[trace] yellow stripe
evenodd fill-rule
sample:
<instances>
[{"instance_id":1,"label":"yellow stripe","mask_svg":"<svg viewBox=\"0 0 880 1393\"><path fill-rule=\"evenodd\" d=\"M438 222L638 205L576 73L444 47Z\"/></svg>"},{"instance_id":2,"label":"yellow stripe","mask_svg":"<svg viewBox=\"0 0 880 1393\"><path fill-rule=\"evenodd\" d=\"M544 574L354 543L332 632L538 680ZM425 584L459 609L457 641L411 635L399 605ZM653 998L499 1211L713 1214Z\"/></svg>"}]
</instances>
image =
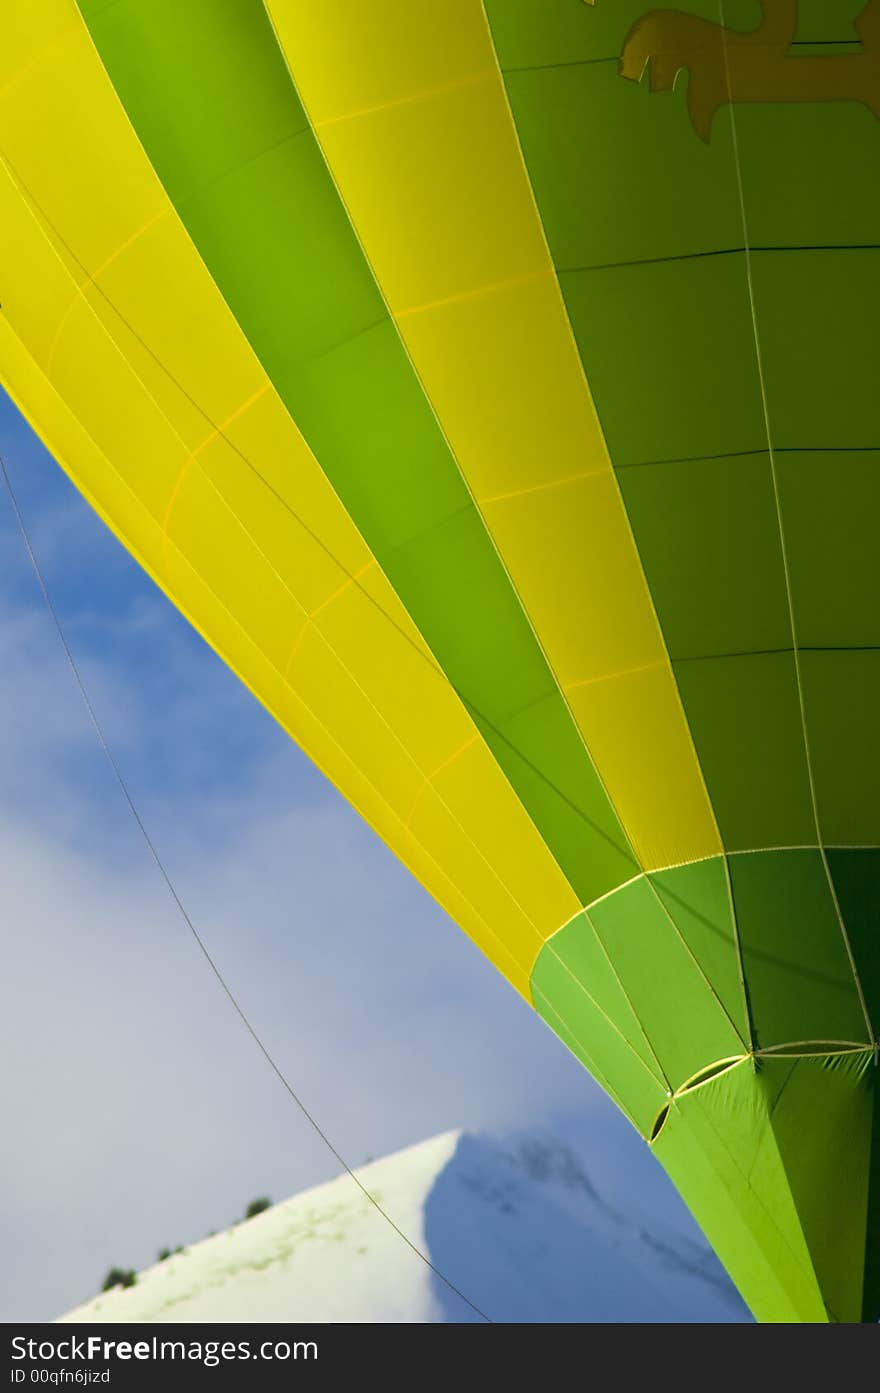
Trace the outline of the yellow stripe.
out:
<instances>
[{"instance_id":1,"label":"yellow stripe","mask_svg":"<svg viewBox=\"0 0 880 1393\"><path fill-rule=\"evenodd\" d=\"M654 868L717 853L720 841L649 593L570 327L517 140L480 0L450 0L428 5L396 0L266 0L266 5L328 162L412 360L643 867Z\"/></svg>"},{"instance_id":2,"label":"yellow stripe","mask_svg":"<svg viewBox=\"0 0 880 1393\"><path fill-rule=\"evenodd\" d=\"M539 943L577 909L577 900L302 439L191 244L122 111L72 0L21 0L5 18L0 58L0 373L7 388L79 488L164 590L434 895L522 992ZM263 479L281 495L297 517L274 498ZM466 745L468 758L450 761Z\"/></svg>"}]
</instances>

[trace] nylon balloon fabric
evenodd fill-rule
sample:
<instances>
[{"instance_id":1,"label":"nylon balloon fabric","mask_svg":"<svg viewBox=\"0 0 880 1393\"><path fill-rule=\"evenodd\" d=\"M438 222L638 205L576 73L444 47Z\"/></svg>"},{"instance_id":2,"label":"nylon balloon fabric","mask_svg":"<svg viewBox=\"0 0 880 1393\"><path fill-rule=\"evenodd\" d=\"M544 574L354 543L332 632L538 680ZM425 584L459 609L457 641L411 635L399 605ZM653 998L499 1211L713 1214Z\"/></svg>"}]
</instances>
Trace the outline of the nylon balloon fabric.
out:
<instances>
[{"instance_id":1,"label":"nylon balloon fabric","mask_svg":"<svg viewBox=\"0 0 880 1393\"><path fill-rule=\"evenodd\" d=\"M880 994L880 398L876 390L880 263L880 0L684 0L677 9L649 9L644 0L187 0L10 0L0 59L0 378L77 487L191 622L614 1098L666 1168L759 1320L860 1322L880 1315L880 1144L876 1069Z\"/></svg>"}]
</instances>

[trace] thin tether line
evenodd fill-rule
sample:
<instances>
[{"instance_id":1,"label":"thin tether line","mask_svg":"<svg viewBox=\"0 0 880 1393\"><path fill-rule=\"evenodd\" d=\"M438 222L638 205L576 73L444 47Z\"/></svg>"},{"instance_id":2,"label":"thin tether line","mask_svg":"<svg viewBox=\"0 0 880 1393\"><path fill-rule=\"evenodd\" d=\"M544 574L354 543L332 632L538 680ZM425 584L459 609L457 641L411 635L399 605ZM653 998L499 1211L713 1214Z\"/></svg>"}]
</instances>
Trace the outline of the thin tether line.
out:
<instances>
[{"instance_id":1,"label":"thin tether line","mask_svg":"<svg viewBox=\"0 0 880 1393\"><path fill-rule=\"evenodd\" d=\"M44 602L52 620L71 672L102 750L147 848L184 923L219 985L247 1032L289 1097L328 1150L371 1205L420 1261L454 1294L487 1323L494 1323L490 1317L455 1285L406 1234L367 1188L333 1143L300 1097L271 1053L224 977L190 915L145 824L107 739L85 685L35 553L23 515L2 454L0 454L0 469L21 538Z\"/></svg>"},{"instance_id":2,"label":"thin tether line","mask_svg":"<svg viewBox=\"0 0 880 1393\"><path fill-rule=\"evenodd\" d=\"M745 249L745 269L758 379L767 441L768 455L778 528L789 618L806 768L814 823L824 870L861 1009L877 1064L880 1045L876 1037L862 984L839 902L822 836L815 779L811 755L793 597L769 409L769 401L758 322L747 212L735 110L735 97L731 84L724 0L718 0L724 67L731 123L733 158Z\"/></svg>"}]
</instances>

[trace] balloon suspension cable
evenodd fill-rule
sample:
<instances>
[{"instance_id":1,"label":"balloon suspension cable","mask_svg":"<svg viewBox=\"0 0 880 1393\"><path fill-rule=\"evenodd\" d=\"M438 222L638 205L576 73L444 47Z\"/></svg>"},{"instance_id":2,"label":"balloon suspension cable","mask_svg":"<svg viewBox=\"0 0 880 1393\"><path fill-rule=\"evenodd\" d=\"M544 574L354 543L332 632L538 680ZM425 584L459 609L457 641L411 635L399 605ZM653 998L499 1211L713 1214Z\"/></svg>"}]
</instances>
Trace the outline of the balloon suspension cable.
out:
<instances>
[{"instance_id":1,"label":"balloon suspension cable","mask_svg":"<svg viewBox=\"0 0 880 1393\"><path fill-rule=\"evenodd\" d=\"M328 1150L369 1203L413 1253L444 1285L486 1323L494 1323L488 1315L443 1273L407 1235L368 1189L331 1140L296 1091L266 1045L225 978L195 925L145 824L118 763L112 751L84 682L37 558L3 455L0 453L0 469L24 548L95 734L138 829L181 918L220 987L256 1046L293 1103Z\"/></svg>"}]
</instances>

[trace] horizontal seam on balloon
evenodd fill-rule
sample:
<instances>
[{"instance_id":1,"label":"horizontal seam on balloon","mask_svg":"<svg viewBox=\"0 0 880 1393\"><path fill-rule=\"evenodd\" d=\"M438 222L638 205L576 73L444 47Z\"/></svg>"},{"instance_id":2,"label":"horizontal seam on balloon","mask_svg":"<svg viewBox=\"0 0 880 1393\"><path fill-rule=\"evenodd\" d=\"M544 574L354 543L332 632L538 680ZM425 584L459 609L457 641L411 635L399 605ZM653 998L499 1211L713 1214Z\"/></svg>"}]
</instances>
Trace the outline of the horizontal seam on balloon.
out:
<instances>
[{"instance_id":1,"label":"horizontal seam on balloon","mask_svg":"<svg viewBox=\"0 0 880 1393\"><path fill-rule=\"evenodd\" d=\"M56 352L68 320L75 307L81 304L89 285L96 284L101 275L131 246L159 221L168 216L169 208L165 207L152 216L134 232L129 235L93 272L89 273L85 281L76 287L80 293L72 297L67 308L59 321L47 356L46 369L47 375L52 372Z\"/></svg>"},{"instance_id":2,"label":"horizontal seam on balloon","mask_svg":"<svg viewBox=\"0 0 880 1393\"><path fill-rule=\"evenodd\" d=\"M591 469L581 471L550 481L522 488L490 495L478 496L476 500L479 505L494 504L549 491L589 479L597 477L607 478L608 471L606 466L598 466Z\"/></svg>"},{"instance_id":3,"label":"horizontal seam on balloon","mask_svg":"<svg viewBox=\"0 0 880 1393\"><path fill-rule=\"evenodd\" d=\"M598 685L610 681L647 672L665 671L666 665L662 657L651 662L607 673L598 674L592 677L580 679L564 684L563 688L567 693Z\"/></svg>"},{"instance_id":4,"label":"horizontal seam on balloon","mask_svg":"<svg viewBox=\"0 0 880 1393\"><path fill-rule=\"evenodd\" d=\"M313 609L305 614L304 622L294 638L284 668L285 676L289 673L291 665L307 632L317 616L326 610L351 589L361 590L360 582L366 574L374 568L387 580L375 557L371 556L369 560L352 573Z\"/></svg>"},{"instance_id":5,"label":"horizontal seam on balloon","mask_svg":"<svg viewBox=\"0 0 880 1393\"><path fill-rule=\"evenodd\" d=\"M808 851L821 851L818 842L813 844L798 844L726 850L705 856L645 869L624 882L583 905L549 935L545 943L570 926L584 913L642 879L661 876L667 872L721 861L726 857ZM827 851L880 851L880 844L872 843L848 844L824 843Z\"/></svg>"},{"instance_id":6,"label":"horizontal seam on balloon","mask_svg":"<svg viewBox=\"0 0 880 1393\"><path fill-rule=\"evenodd\" d=\"M0 98L2 98L36 67L41 64L47 53L62 42L64 36L70 31L79 28L79 14L74 18L61 24L54 30L51 38L37 50L28 61L12 73L0 86Z\"/></svg>"},{"instance_id":7,"label":"horizontal seam on balloon","mask_svg":"<svg viewBox=\"0 0 880 1393\"><path fill-rule=\"evenodd\" d=\"M777 1046L752 1049L741 1055L725 1057L702 1067L675 1089L667 1094L668 1100L679 1100L723 1078L734 1069L751 1060L762 1057L784 1059L807 1059L845 1057L854 1054L873 1055L875 1047L869 1043L821 1041L796 1041ZM838 1049L820 1049L807 1053L790 1053L792 1046L812 1045L840 1045ZM655 1119L655 1126L665 1109L661 1108ZM659 1130L650 1140L655 1141L659 1135ZM702 1076L713 1070L706 1078Z\"/></svg>"},{"instance_id":8,"label":"horizontal seam on balloon","mask_svg":"<svg viewBox=\"0 0 880 1393\"><path fill-rule=\"evenodd\" d=\"M324 130L347 122L405 106L414 105L451 92L485 83L492 78L492 70L480 70L457 80L414 92L391 100L370 105L347 112L317 120L306 114L313 131ZM306 110L304 101L301 106Z\"/></svg>"},{"instance_id":9,"label":"horizontal seam on balloon","mask_svg":"<svg viewBox=\"0 0 880 1393\"><path fill-rule=\"evenodd\" d=\"M552 272L548 267L518 274L507 279L453 294L413 306L400 309L392 308L389 301L389 309L395 320L402 320L447 307L481 300L514 288L539 282L552 277Z\"/></svg>"},{"instance_id":10,"label":"horizontal seam on balloon","mask_svg":"<svg viewBox=\"0 0 880 1393\"><path fill-rule=\"evenodd\" d=\"M719 653L696 654L687 656L677 656L672 658L673 665L718 661L734 660L747 657L780 656L795 653L795 647L791 645L784 647L734 651ZM880 644L836 644L816 645L798 644L797 652L818 654L825 653L843 653L876 652L880 651Z\"/></svg>"},{"instance_id":11,"label":"horizontal seam on balloon","mask_svg":"<svg viewBox=\"0 0 880 1393\"><path fill-rule=\"evenodd\" d=\"M225 440L225 432L231 424L243 415L273 387L268 378L263 384L212 430L188 455L169 492L161 526L167 537L169 532L173 508L185 479L191 467L208 446L221 439Z\"/></svg>"},{"instance_id":12,"label":"horizontal seam on balloon","mask_svg":"<svg viewBox=\"0 0 880 1393\"><path fill-rule=\"evenodd\" d=\"M467 751L483 738L479 731L475 731L472 735L447 757L429 774L425 775L423 783L416 793L405 820L405 825L410 826L417 807L429 786L434 788L434 781L441 772L449 767Z\"/></svg>"},{"instance_id":13,"label":"horizontal seam on balloon","mask_svg":"<svg viewBox=\"0 0 880 1393\"><path fill-rule=\"evenodd\" d=\"M731 1069L735 1068L748 1061L753 1052L747 1051L742 1054L726 1056L704 1066L693 1074L674 1090L669 1096L673 1099L678 1099L715 1082L719 1078L724 1077ZM707 1077L703 1077L707 1072L717 1068L717 1072L713 1072Z\"/></svg>"},{"instance_id":14,"label":"horizontal seam on balloon","mask_svg":"<svg viewBox=\"0 0 880 1393\"><path fill-rule=\"evenodd\" d=\"M505 76L510 73L524 73L545 71L557 69L583 67L602 64L619 63L620 59L618 53L607 57L594 57L571 60L563 60L540 64L531 64L511 66L506 66L501 63L499 58L499 65Z\"/></svg>"},{"instance_id":15,"label":"horizontal seam on balloon","mask_svg":"<svg viewBox=\"0 0 880 1393\"><path fill-rule=\"evenodd\" d=\"M708 259L744 255L748 252L762 254L880 251L880 243L840 243L836 244L766 244L748 248L744 245L661 255L663 256L624 259L608 262L588 263L558 267L558 275L565 276L586 274L593 272L698 261Z\"/></svg>"},{"instance_id":16,"label":"horizontal seam on balloon","mask_svg":"<svg viewBox=\"0 0 880 1393\"><path fill-rule=\"evenodd\" d=\"M769 452L766 446L713 453L702 453L688 456L681 455L652 460L622 462L613 464L616 471L695 463L711 463L734 459L767 456ZM835 445L811 445L807 446L774 446L774 454L845 454L880 453L880 445L851 446Z\"/></svg>"},{"instance_id":17,"label":"horizontal seam on balloon","mask_svg":"<svg viewBox=\"0 0 880 1393\"><path fill-rule=\"evenodd\" d=\"M502 71L506 74L511 73L527 73L614 63L620 64L620 54L613 54L608 56L601 56L534 64L513 65L509 66L501 64ZM838 46L847 47L856 52L861 48L858 38L837 40L831 39L795 40L788 48L800 48L819 49ZM771 47L771 45L754 45L764 47Z\"/></svg>"},{"instance_id":18,"label":"horizontal seam on balloon","mask_svg":"<svg viewBox=\"0 0 880 1393\"><path fill-rule=\"evenodd\" d=\"M873 1043L820 1039L818 1040L797 1040L773 1046L765 1046L753 1051L755 1056L778 1056L782 1058L817 1057L854 1053L872 1053L874 1049ZM795 1047L799 1048L810 1045L834 1047L818 1049L810 1054L801 1056L789 1053Z\"/></svg>"},{"instance_id":19,"label":"horizontal seam on balloon","mask_svg":"<svg viewBox=\"0 0 880 1393\"><path fill-rule=\"evenodd\" d=\"M203 194L219 186L283 147L309 134L309 129L307 125L293 130L289 130L282 136L257 150L238 162L220 171L202 183L194 184L177 198L172 199L163 184L163 189L177 216L182 219L180 209L190 203L200 201ZM129 120L131 120L123 102L123 107Z\"/></svg>"}]
</instances>

